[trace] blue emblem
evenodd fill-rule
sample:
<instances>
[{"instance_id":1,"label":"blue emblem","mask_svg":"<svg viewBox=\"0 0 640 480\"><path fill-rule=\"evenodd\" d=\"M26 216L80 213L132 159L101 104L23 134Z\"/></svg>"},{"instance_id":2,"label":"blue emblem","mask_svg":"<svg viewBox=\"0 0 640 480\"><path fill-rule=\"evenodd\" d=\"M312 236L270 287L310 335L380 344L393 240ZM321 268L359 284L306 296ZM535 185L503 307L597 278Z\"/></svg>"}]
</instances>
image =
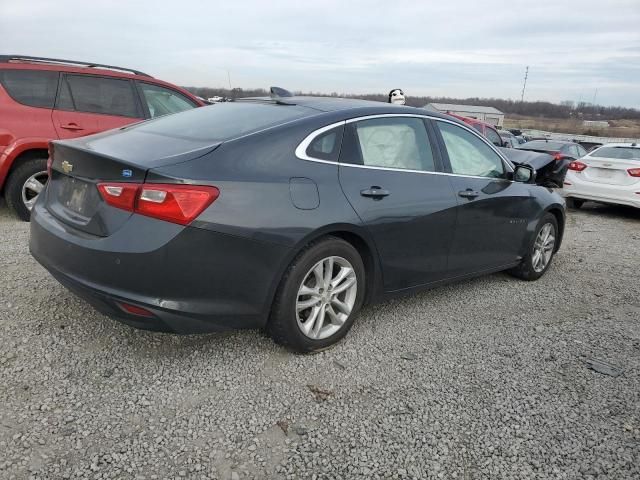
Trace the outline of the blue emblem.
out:
<instances>
[{"instance_id":1,"label":"blue emblem","mask_svg":"<svg viewBox=\"0 0 640 480\"><path fill-rule=\"evenodd\" d=\"M132 177L133 173L132 170L128 169L123 169L122 172L122 176L126 178Z\"/></svg>"}]
</instances>

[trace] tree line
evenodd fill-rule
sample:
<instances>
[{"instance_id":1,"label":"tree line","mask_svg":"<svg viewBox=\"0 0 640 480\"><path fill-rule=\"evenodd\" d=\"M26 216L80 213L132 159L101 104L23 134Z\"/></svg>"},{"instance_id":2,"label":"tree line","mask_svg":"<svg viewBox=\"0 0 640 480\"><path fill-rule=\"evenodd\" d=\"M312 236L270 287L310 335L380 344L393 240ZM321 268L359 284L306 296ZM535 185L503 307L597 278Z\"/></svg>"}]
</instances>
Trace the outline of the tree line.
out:
<instances>
[{"instance_id":1,"label":"tree line","mask_svg":"<svg viewBox=\"0 0 640 480\"><path fill-rule=\"evenodd\" d=\"M506 114L514 114L539 117L564 119L577 118L588 120L599 120L640 119L640 110L618 106L610 107L595 105L585 102L576 103L571 101L564 101L559 104L542 101L517 101L494 98L481 98L477 97L465 98L418 96L406 95L407 105L418 107L422 107L429 103L441 103L490 106L498 109ZM231 90L220 88L198 87L183 87L196 95L206 98L217 96L228 98L236 98L260 96L269 96L268 91L264 89L249 89L235 88ZM388 94L339 94L335 92L330 94L315 92L302 92L298 91L294 94L303 95L340 97L386 102Z\"/></svg>"}]
</instances>

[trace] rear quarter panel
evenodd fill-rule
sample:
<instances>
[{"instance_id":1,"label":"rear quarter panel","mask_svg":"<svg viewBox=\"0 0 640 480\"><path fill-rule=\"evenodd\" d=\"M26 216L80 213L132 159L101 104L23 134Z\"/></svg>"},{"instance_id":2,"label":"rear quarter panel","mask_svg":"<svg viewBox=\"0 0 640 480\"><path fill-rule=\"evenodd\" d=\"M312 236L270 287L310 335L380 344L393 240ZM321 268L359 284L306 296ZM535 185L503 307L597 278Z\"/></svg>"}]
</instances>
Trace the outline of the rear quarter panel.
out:
<instances>
[{"instance_id":1,"label":"rear quarter panel","mask_svg":"<svg viewBox=\"0 0 640 480\"><path fill-rule=\"evenodd\" d=\"M52 110L47 108L32 107L23 105L12 99L1 85L0 87L0 189L3 185L14 161L20 154L32 149L46 149L49 141L57 137L52 121Z\"/></svg>"},{"instance_id":2,"label":"rear quarter panel","mask_svg":"<svg viewBox=\"0 0 640 480\"><path fill-rule=\"evenodd\" d=\"M147 181L166 181L167 177L186 179L190 182L214 185L220 189L220 196L192 225L196 227L264 242L270 242L286 247L288 253L280 259L280 268L275 277L277 283L287 267L302 248L314 239L332 232L350 232L360 237L367 245L374 258L374 273L372 281L377 289L379 270L376 250L372 240L340 188L337 165L297 159L294 152L298 144L312 131L331 122L322 124L303 122L296 126L275 128L263 133L224 143L214 151L197 159L174 166L154 169L149 172ZM297 208L291 198L290 179L307 179L316 185L319 199L317 208ZM275 292L278 283L271 286L271 292Z\"/></svg>"}]
</instances>

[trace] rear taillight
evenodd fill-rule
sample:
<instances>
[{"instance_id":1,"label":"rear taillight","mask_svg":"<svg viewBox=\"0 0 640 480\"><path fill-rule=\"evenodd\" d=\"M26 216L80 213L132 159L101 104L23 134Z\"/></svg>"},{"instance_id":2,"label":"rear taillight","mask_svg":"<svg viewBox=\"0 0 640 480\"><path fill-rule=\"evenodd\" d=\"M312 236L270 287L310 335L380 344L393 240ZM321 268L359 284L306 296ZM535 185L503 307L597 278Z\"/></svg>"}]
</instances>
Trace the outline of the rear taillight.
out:
<instances>
[{"instance_id":1,"label":"rear taillight","mask_svg":"<svg viewBox=\"0 0 640 480\"><path fill-rule=\"evenodd\" d=\"M142 184L136 207L136 213L183 225L190 223L219 196L219 191L216 187L206 186L176 185Z\"/></svg>"},{"instance_id":2,"label":"rear taillight","mask_svg":"<svg viewBox=\"0 0 640 480\"><path fill-rule=\"evenodd\" d=\"M571 170L575 171L580 172L586 169L587 165L579 161L571 161L568 167Z\"/></svg>"},{"instance_id":3,"label":"rear taillight","mask_svg":"<svg viewBox=\"0 0 640 480\"><path fill-rule=\"evenodd\" d=\"M565 158L566 156L561 153L557 152L558 153L555 153L553 157L555 159L553 160L559 161Z\"/></svg>"},{"instance_id":4,"label":"rear taillight","mask_svg":"<svg viewBox=\"0 0 640 480\"><path fill-rule=\"evenodd\" d=\"M633 177L640 177L640 168L633 168L627 170L628 174Z\"/></svg>"},{"instance_id":5,"label":"rear taillight","mask_svg":"<svg viewBox=\"0 0 640 480\"><path fill-rule=\"evenodd\" d=\"M177 224L186 225L190 223L206 208L218 198L220 189L210 186L183 185L165 184L109 183L98 183L98 189L105 202L114 207Z\"/></svg>"},{"instance_id":6,"label":"rear taillight","mask_svg":"<svg viewBox=\"0 0 640 480\"><path fill-rule=\"evenodd\" d=\"M114 207L129 211L134 211L135 207L135 202L140 185L133 183L98 183L98 189L102 197L106 203Z\"/></svg>"}]
</instances>

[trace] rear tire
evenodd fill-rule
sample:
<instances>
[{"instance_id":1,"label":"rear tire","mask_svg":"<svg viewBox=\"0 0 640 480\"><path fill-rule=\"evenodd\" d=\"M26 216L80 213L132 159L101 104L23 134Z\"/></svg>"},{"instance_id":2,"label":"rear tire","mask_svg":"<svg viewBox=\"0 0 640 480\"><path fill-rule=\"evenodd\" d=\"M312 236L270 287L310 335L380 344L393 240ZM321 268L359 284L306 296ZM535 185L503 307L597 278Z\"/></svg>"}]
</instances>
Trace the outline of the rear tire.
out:
<instances>
[{"instance_id":1,"label":"rear tire","mask_svg":"<svg viewBox=\"0 0 640 480\"><path fill-rule=\"evenodd\" d=\"M580 209L583 205L585 201L581 199L578 199L570 197L566 199L567 207L569 208L576 209Z\"/></svg>"},{"instance_id":2,"label":"rear tire","mask_svg":"<svg viewBox=\"0 0 640 480\"><path fill-rule=\"evenodd\" d=\"M7 182L5 190L5 197L7 204L21 220L26 221L30 220L31 209L35 200L44 187L47 181L47 158L34 158L20 163L12 172Z\"/></svg>"},{"instance_id":3,"label":"rear tire","mask_svg":"<svg viewBox=\"0 0 640 480\"><path fill-rule=\"evenodd\" d=\"M282 278L276 295L267 327L267 331L275 342L297 352L307 353L324 349L338 342L347 334L362 305L365 294L365 269L361 256L351 244L337 237L327 237L307 246L293 261Z\"/></svg>"},{"instance_id":4,"label":"rear tire","mask_svg":"<svg viewBox=\"0 0 640 480\"><path fill-rule=\"evenodd\" d=\"M540 220L533 235L526 255L518 266L508 272L511 274L523 280L530 281L536 280L543 276L551 264L554 256L558 239L558 225L556 217L550 213L546 213Z\"/></svg>"}]
</instances>

